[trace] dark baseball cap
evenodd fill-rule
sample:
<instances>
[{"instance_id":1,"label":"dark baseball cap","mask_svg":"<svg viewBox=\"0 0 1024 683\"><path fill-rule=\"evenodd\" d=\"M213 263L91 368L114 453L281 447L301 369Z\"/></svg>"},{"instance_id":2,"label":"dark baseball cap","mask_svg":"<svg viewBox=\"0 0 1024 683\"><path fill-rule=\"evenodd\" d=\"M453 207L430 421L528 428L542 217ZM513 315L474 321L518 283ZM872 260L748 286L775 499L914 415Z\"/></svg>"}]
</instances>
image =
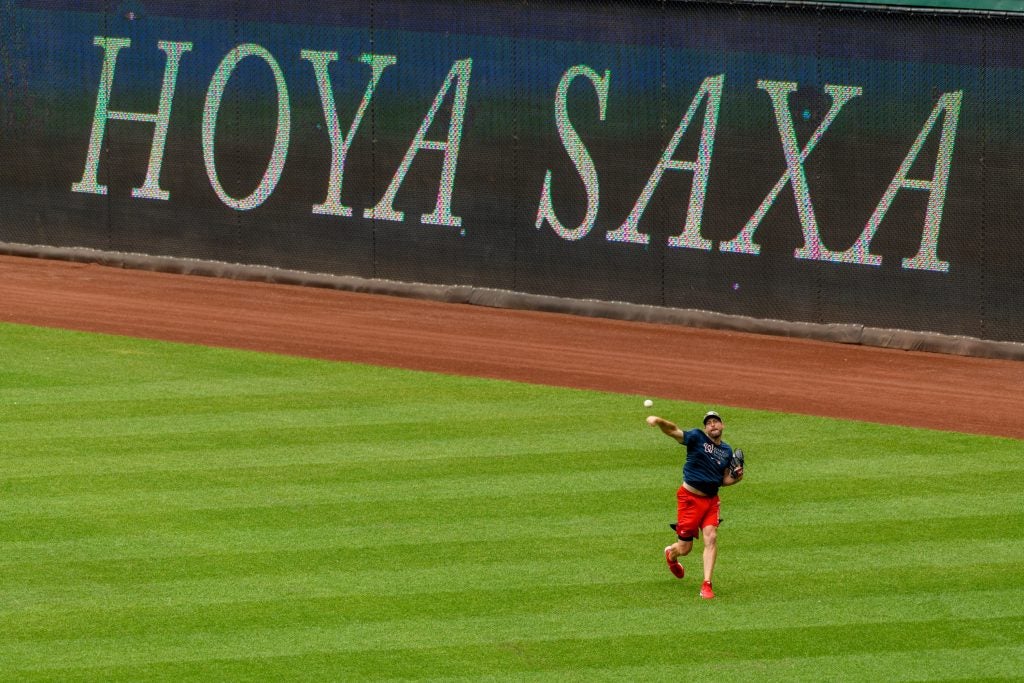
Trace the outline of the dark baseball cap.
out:
<instances>
[{"instance_id":1,"label":"dark baseball cap","mask_svg":"<svg viewBox=\"0 0 1024 683\"><path fill-rule=\"evenodd\" d=\"M722 421L721 416L717 412L712 410L707 412L704 416L703 420L703 424L706 424L708 420L714 418Z\"/></svg>"}]
</instances>

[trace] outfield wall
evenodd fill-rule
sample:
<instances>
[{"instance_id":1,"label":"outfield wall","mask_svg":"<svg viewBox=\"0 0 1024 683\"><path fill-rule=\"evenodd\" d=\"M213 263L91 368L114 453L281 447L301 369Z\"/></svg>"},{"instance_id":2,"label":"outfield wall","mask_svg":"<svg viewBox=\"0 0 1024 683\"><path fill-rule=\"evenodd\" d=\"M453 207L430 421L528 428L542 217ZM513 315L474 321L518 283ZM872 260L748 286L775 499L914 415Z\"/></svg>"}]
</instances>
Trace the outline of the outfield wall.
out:
<instances>
[{"instance_id":1,"label":"outfield wall","mask_svg":"<svg viewBox=\"0 0 1024 683\"><path fill-rule=\"evenodd\" d=\"M371 1L319 3L249 0L222 2L0 0L0 241L17 250L32 245L268 267L277 270L708 312L718 317L901 330L1015 344L1024 343L1024 177L1024 20L1011 16L914 12L833 6L661 2Z\"/></svg>"}]
</instances>

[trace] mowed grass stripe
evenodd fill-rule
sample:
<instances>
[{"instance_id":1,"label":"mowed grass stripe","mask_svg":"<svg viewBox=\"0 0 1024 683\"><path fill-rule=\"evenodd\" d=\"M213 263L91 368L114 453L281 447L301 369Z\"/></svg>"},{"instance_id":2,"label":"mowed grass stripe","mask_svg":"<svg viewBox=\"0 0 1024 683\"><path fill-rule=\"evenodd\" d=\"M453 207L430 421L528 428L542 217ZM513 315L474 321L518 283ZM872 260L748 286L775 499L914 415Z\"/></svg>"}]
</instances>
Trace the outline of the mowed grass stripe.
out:
<instances>
[{"instance_id":1,"label":"mowed grass stripe","mask_svg":"<svg viewBox=\"0 0 1024 683\"><path fill-rule=\"evenodd\" d=\"M724 659L722 680L758 676L791 680L831 665L835 678L855 679L866 671L918 672L917 679L950 678L933 666L931 653L953 651L963 661L992 651L1015 657L1024 619L1024 466L1020 441L728 409L729 439L749 450L750 480L725 492L716 602L696 599L700 549L685 561L689 576L678 582L666 570L659 550L669 539L682 450L645 425L638 398L0 325L0 649L7 670L19 678L93 679L278 677L283 679L502 678L602 680L635 670L665 679L679 675L679 642L736 643L724 656L719 646L687 653L686 671L701 671ZM655 411L687 422L707 407L659 399ZM872 655L877 666L844 669Z\"/></svg>"},{"instance_id":2,"label":"mowed grass stripe","mask_svg":"<svg viewBox=\"0 0 1024 683\"><path fill-rule=\"evenodd\" d=\"M357 548L327 544L321 548L303 547L309 540L297 541L292 549L264 550L227 547L202 551L170 543L148 557L133 548L129 558L61 560L58 553L47 558L5 563L0 595L5 603L0 615L15 607L32 607L34 600L88 601L94 590L103 587L105 597L122 590L126 600L134 600L138 592L168 600L186 583L192 599L209 603L238 591L264 598L292 596L291 581L279 590L274 583L285 576L305 585L322 584L333 595L357 595L409 575L403 582L405 595L445 590L445 570L458 571L460 589L486 589L494 580L509 588L548 582L576 581L579 575L561 563L570 534L511 539L508 546L511 557L528 556L531 560L494 558L486 541L423 544L413 556L396 558L396 546ZM795 555L738 549L736 561L719 569L719 577L733 594L791 596L804 591L822 593L816 581L841 581L845 594L861 594L888 589L908 590L919 584L933 591L945 583L960 590L996 581L1012 585L1024 577L1019 561L1021 546L1000 538L978 543L979 558L940 558L942 543L925 543L897 554L878 555L868 544ZM637 573L660 578L649 547L657 542L648 535L621 536L618 544L595 541L585 535L580 537L602 557L591 562L588 580L618 582ZM699 560L693 559L683 563L699 576ZM548 573L534 574L537 565L551 564Z\"/></svg>"},{"instance_id":3,"label":"mowed grass stripe","mask_svg":"<svg viewBox=\"0 0 1024 683\"><path fill-rule=\"evenodd\" d=\"M365 666L386 654L407 677L429 672L429 663L445 665L444 660L435 660L437 649L459 654L473 662L473 669L502 649L494 643L515 644L536 661L561 662L561 668L594 667L608 660L608 648L623 647L620 664L678 663L678 634L664 628L664 609L631 609L622 611L564 615L549 614L460 619L398 619L387 622L298 627L202 630L178 634L50 641L52 648L48 653L31 643L13 642L9 652L23 670L56 669L89 665L106 667L155 662L217 660L247 650L260 653L259 658L315 653L347 654L343 662ZM717 654L720 662L732 659L812 657L820 655L825 642L831 655L878 654L945 649L955 642L966 657L975 648L1016 647L1024 636L1024 617L963 616L958 619L906 619L885 614L876 620L859 621L855 616L844 624L786 626L772 625L706 630L709 635L726 639L731 645ZM762 637L766 628L789 647L784 650ZM676 622L676 628L684 628L686 623Z\"/></svg>"},{"instance_id":4,"label":"mowed grass stripe","mask_svg":"<svg viewBox=\"0 0 1024 683\"><path fill-rule=\"evenodd\" d=\"M53 640L84 637L76 625L85 620L90 624L89 637L109 637L133 633L141 635L196 618L205 628L249 628L272 617L275 626L387 622L402 614L426 616L439 620L553 613L586 614L637 609L662 609L662 601L680 588L663 586L662 578L639 567L631 583L603 581L596 575L567 594L564 586L534 581L512 601L507 600L507 586L442 588L435 591L392 594L346 592L326 575L308 582L315 587L306 595L241 594L230 588L205 600L163 593L136 601L123 594L108 602L64 601L61 619L54 620L50 611L34 609L4 610L1 623L8 638ZM740 583L733 579L726 582L728 601L700 619L702 628L731 627L741 617L747 626L818 625L890 618L925 620L944 616L961 601L968 604L965 615L1020 616L1020 589L1004 589L1007 584L1022 577L1007 564L972 564L969 571L944 574L907 568L905 579L888 584L897 598L877 596L877 581L850 581L851 590L834 597L807 591L810 586L840 577L836 570L786 577L787 590L774 575L761 574ZM753 582L758 592L747 590Z\"/></svg>"},{"instance_id":5,"label":"mowed grass stripe","mask_svg":"<svg viewBox=\"0 0 1024 683\"><path fill-rule=\"evenodd\" d=\"M375 558L385 565L394 564L393 552L379 550L381 542L400 545L418 527L394 523L330 529L295 527L286 531L256 529L247 533L218 527L169 532L148 531L138 535L113 534L101 535L75 542L6 544L5 581L22 572L29 583L49 583L52 579L36 570L52 565L60 568L58 583L66 586L69 573L92 567L114 571L123 563L137 578L148 558L165 572L178 565L172 560L185 562L178 571L197 576L206 556L216 565L236 554L238 565L224 564L227 575L250 572L261 563L259 555L278 555L283 568L291 561L321 560L336 568L373 566ZM781 547L766 548L743 542L748 534L736 534L733 544L735 560L749 576L806 570L809 562L833 569L860 569L865 572L904 571L918 566L935 568L944 573L963 570L964 558L947 554L948 540L933 531L939 526L922 527L920 538L910 539L912 532L882 530L866 540L856 541L847 536L826 546L827 533ZM509 553L529 552L532 557L544 556L537 544L553 540L552 557L564 552L564 545L575 538L586 542L597 551L608 550L594 540L605 529L621 541L651 520L646 517L611 521L595 516L545 528L543 520L525 520L533 526L527 531L499 520L479 519L424 532L415 557L402 561L411 571L434 565L441 566L466 553L464 543L488 546L495 534L501 534ZM971 553L981 553L985 560L1013 562L1024 550L1020 541L996 527L979 529L972 540ZM405 582L406 590L421 590L424 581L413 578ZM593 560L595 569L621 572L621 568L605 567L600 560ZM638 544L626 552L642 553L650 546ZM876 550L889 544L898 546L880 555ZM645 540L655 535L646 533L639 536ZM368 535L380 540L368 542ZM510 569L519 564L508 562Z\"/></svg>"},{"instance_id":6,"label":"mowed grass stripe","mask_svg":"<svg viewBox=\"0 0 1024 683\"><path fill-rule=\"evenodd\" d=\"M552 470L564 465L587 468L628 463L662 470L671 457L657 457L650 448L638 448L635 438L616 445L620 432L598 430L582 443L566 443L562 431L537 431L532 432L533 440L495 447L493 437L454 434L442 445L423 437L391 440L386 444L371 440L372 434L356 438L349 432L329 442L321 437L307 443L282 443L268 447L265 438L249 447L238 443L252 439L250 431L241 439L226 438L223 446L204 454L199 443L210 447L209 432L175 434L176 448L166 449L167 442L155 443L81 439L61 439L62 443L35 443L29 448L10 448L2 465L9 478L26 480L104 474L145 476L149 472L160 476L226 470L272 472L275 467L290 469L306 466L358 475L360 470L370 472L386 466L393 477L407 470L415 477L422 468L495 471ZM919 478L961 476L963 465L952 458L938 460L932 455L899 463L910 472L894 482L891 469L866 469L864 462L837 463L836 472L823 471L823 464L801 470L799 478L771 476L757 482L758 486L801 487L810 495L829 495L829 480L850 484L862 483L866 490L861 494L912 490ZM994 484L1024 476L1024 465L1019 458L989 458L971 464L974 475L990 475ZM90 452L89 470L83 471L81 457L71 457L67 452ZM274 437L280 439L288 437L277 430ZM949 488L956 491L956 481L949 481ZM578 448L585 449L586 457L580 457ZM399 443L406 452L397 453ZM124 457L127 448L133 457ZM671 451L662 455L679 455Z\"/></svg>"},{"instance_id":7,"label":"mowed grass stripe","mask_svg":"<svg viewBox=\"0 0 1024 683\"><path fill-rule=\"evenodd\" d=\"M774 680L819 682L840 675L843 681L918 681L922 680L999 681L1015 677L1023 658L1019 648L982 648L971 651L972 661L955 667L955 673L950 671L949 659L958 651L950 649L933 651L934 659L918 663L912 654L892 653L881 662L870 655L832 657L824 656L785 660L769 659L734 660L714 665L692 665L686 670L697 680ZM472 668L457 652L434 653L431 658L437 665L432 667L416 660L417 674L409 676L405 664L390 677L360 673L354 667L345 669L345 679L355 681L402 681L410 679L447 682L508 680L509 658L521 660L515 678L524 681L582 681L593 682L634 680L675 681L679 674L679 662L657 665L587 668L546 668L514 643L484 659L485 663ZM257 662L249 660L216 660L203 663L205 668L215 680L248 680L266 677L288 681L296 670L330 673L338 669L336 658L330 654L313 654L304 656L267 658ZM124 677L131 679L180 680L190 669L186 666L168 663L130 668L61 671L62 680L73 681ZM381 670L382 662L376 660L363 662L360 671ZM890 659L900 667L890 677L886 672ZM450 672L475 670L474 674L454 675ZM985 663L990 657L994 663L990 666Z\"/></svg>"},{"instance_id":8,"label":"mowed grass stripe","mask_svg":"<svg viewBox=\"0 0 1024 683\"><path fill-rule=\"evenodd\" d=\"M105 493L79 493L74 499L57 495L18 497L0 501L0 513L22 524L60 520L70 516L96 515L99 519L146 520L178 512L189 527L202 522L204 515L228 514L232 511L250 511L249 525L260 526L260 518L299 509L292 519L298 524L336 525L340 518L401 519L415 513L419 527L472 515L495 516L498 509L515 509L518 514L529 514L535 508L545 514L574 513L585 503L644 510L672 522L672 512L663 510L675 502L653 482L641 488L626 481L651 477L647 470L613 470L600 472L578 472L576 476L529 474L503 479L468 477L444 478L413 484L406 482L358 482L347 488L341 484L330 485L283 482L273 487L218 486L161 488L157 490L139 490L127 486L120 492L115 488ZM890 505L887 496L861 497L835 501L817 508L811 504L791 505L759 517L757 508L745 508L740 498L723 511L723 531L741 521L742 528L757 524L755 534L772 533L805 524L885 521L896 518L908 522L943 517L948 506L961 506L967 515L986 514L997 516L1002 523L1019 523L1016 489L1004 482L992 492L993 498L1000 494L1011 503L982 509L975 508L976 497L966 494L915 496L900 505ZM952 519L945 532L960 535L965 530ZM515 507L525 496L531 499L529 507ZM0 543L9 536L0 531Z\"/></svg>"},{"instance_id":9,"label":"mowed grass stripe","mask_svg":"<svg viewBox=\"0 0 1024 683\"><path fill-rule=\"evenodd\" d=\"M165 461L197 469L237 463L248 466L283 462L288 465L310 456L320 463L329 452L336 463L431 461L445 458L526 456L570 451L578 460L581 446L598 452L612 448L628 448L631 442L623 430L627 424L635 428L641 411L628 410L620 397L624 413L634 419L596 426L590 434L573 436L555 414L557 399L552 399L544 417L498 418L483 416L469 417L455 406L447 419L459 418L457 422L438 421L437 415L423 417L416 422L397 420L386 410L375 411L376 419L339 412L330 420L314 415L303 424L273 425L273 421L247 417L243 425L231 425L227 415L214 430L183 421L178 426L151 431L120 428L123 433L115 434L107 426L88 436L71 436L59 421L31 432L19 431L16 424L9 422L4 430L18 435L7 439L0 460L0 464L19 475L46 474L46 467L80 463L72 457L87 451L100 467L120 461L121 471L160 468ZM599 420L606 412L589 413L581 408L573 412L574 421ZM436 439L439 424L444 426L446 439ZM269 462L253 458L253 454L267 456Z\"/></svg>"},{"instance_id":10,"label":"mowed grass stripe","mask_svg":"<svg viewBox=\"0 0 1024 683\"><path fill-rule=\"evenodd\" d=\"M610 544L590 544L603 556L579 567L564 558L571 538L549 538L510 543L511 552L520 551L531 558L495 557L491 545L481 542L424 546L414 557L404 558L400 546L361 551L333 548L312 551L266 552L227 551L189 556L185 547L182 557L164 561L83 561L5 568L5 580L0 592L6 608L23 609L36 601L55 600L64 603L90 599L95 594L106 600L173 600L176 595L188 596L190 601L207 602L231 595L250 599L293 596L294 586L324 586L332 595L383 592L388 584L400 583L407 594L443 591L456 576L461 589L484 589L497 582L511 590L525 590L534 586L617 582L637 572L658 580L652 552L638 553L639 541L618 550ZM861 572L872 575L879 592L910 588L925 573L976 575L971 560L942 558L942 544L936 542L882 556L867 544L800 555L804 565L782 554L739 552L734 564L720 569L719 588L749 598L760 593L791 596L802 589L820 593L825 589L812 583L816 578ZM983 566L1004 565L1007 578L1024 573L1013 566L1024 550L1024 543L996 540L977 543ZM699 560L684 560L684 565L699 577ZM818 565L822 570L807 569L807 565Z\"/></svg>"},{"instance_id":11,"label":"mowed grass stripe","mask_svg":"<svg viewBox=\"0 0 1024 683\"><path fill-rule=\"evenodd\" d=\"M25 428L18 432L4 434L1 444L12 447L38 441L58 447L68 441L97 437L108 440L145 433L157 438L170 435L196 433L206 436L228 436L256 429L270 431L320 424L328 431L341 435L356 431L359 426L379 429L381 425L409 429L414 436L416 428L427 429L436 424L436 408L429 405L392 407L388 404L376 404L359 411L301 405L286 411L269 405L233 406L238 396L216 405L211 405L202 412L183 410L178 402L166 402L161 415L133 416L137 402L127 401L98 407L109 410L100 416L65 416L12 421L12 426ZM450 425L456 435L472 435L486 423L499 434L504 426L506 433L522 424L551 428L555 424L551 410L555 407L553 399L549 404L533 402L523 404L513 423L493 414L496 406L483 406L476 402L450 405L447 409L464 419ZM48 431L44 434L33 433L33 429L45 425L59 427L61 431ZM515 401L502 406L516 408ZM559 404L559 410L573 407ZM404 436L396 432L395 438L400 440ZM586 416L576 413L578 419Z\"/></svg>"},{"instance_id":12,"label":"mowed grass stripe","mask_svg":"<svg viewBox=\"0 0 1024 683\"><path fill-rule=\"evenodd\" d=\"M3 529L4 542L0 542L0 568L30 564L56 558L65 562L67 553L91 562L170 557L236 549L257 552L313 548L342 548L356 551L386 543L401 544L414 532L419 544L488 540L498 533L508 542L520 539L580 537L645 533L658 535L663 517L654 512L576 514L574 500L552 498L546 515L538 513L507 518L481 512L481 500L460 501L463 506L444 504L435 510L422 509L414 521L402 517L400 504L389 514L370 517L374 509L345 507L293 506L271 511L259 508L204 511L200 516L165 512L144 516L135 510L89 522L49 516L20 521ZM987 515L975 510L973 515L892 520L882 515L855 522L838 521L826 528L812 524L788 525L729 528L723 524L735 553L753 553L752 560L778 562L771 554L778 544L765 544L762 540L791 532L795 538L784 546L801 565L805 554L816 555L824 550L882 544L903 545L897 556L901 558L911 549L947 542L950 528L972 528L972 542L1004 541L1008 531L1024 523L1024 513ZM608 503L624 500L615 493L605 497ZM351 524L352 519L367 518L369 523ZM642 495L633 499L637 505L646 502ZM559 502L563 513L554 517Z\"/></svg>"},{"instance_id":13,"label":"mowed grass stripe","mask_svg":"<svg viewBox=\"0 0 1024 683\"><path fill-rule=\"evenodd\" d=\"M570 443L560 431L526 442L503 442L496 448L493 437L476 435L454 436L440 443L432 438L403 439L404 452L397 452L393 442L383 443L369 435L356 439L349 433L336 441L312 440L306 433L304 443L289 443L278 437L271 446L242 432L214 450L197 453L203 440L195 434L179 435L172 444L166 440L119 440L111 447L109 442L72 439L58 445L29 443L0 457L0 465L9 479L27 479L110 474L202 472L210 470L254 470L297 467L372 468L393 461L397 467L436 462L438 468L479 468L484 461L517 458L514 468L547 467L551 464L534 464L532 459L545 457L572 458L556 464L590 467L604 462L603 457L662 470L678 452L639 447L636 437L610 451L607 443L621 436L621 431L599 430L599 446L587 450L588 457L579 456L577 441ZM835 472L828 469L827 460L802 469L799 482L772 471L759 472L758 486L804 485L812 478L817 484L811 491L821 490L830 478L845 481L855 477L866 484L893 479L891 468L865 472L864 461L838 461ZM988 475L995 481L1024 477L1024 463L1020 457L972 459L971 470L976 475ZM937 459L930 454L907 458L899 467L928 476L963 476L963 464L954 459ZM90 452L88 471L82 469L82 451ZM134 457L124 457L126 448Z\"/></svg>"},{"instance_id":14,"label":"mowed grass stripe","mask_svg":"<svg viewBox=\"0 0 1024 683\"><path fill-rule=\"evenodd\" d=\"M221 474L250 482L273 484L281 473L296 473L296 479L306 472L361 479L385 477L395 480L419 478L426 474L448 475L470 471L502 476L528 472L556 472L568 464L580 469L595 470L621 467L663 469L666 461L650 458L650 452L633 446L609 449L606 441L593 448L591 457L582 458L567 444L519 444L509 449L496 449L484 440L452 438L442 450L425 440L401 443L400 447L409 449L404 457L397 457L393 451L399 447L399 442L391 442L389 458L377 457L382 446L367 446L345 442L329 445L321 442L312 448L285 446L276 449L264 443L257 449L241 449L236 446L212 452L209 457L197 452L137 452L128 457L106 453L89 458L88 467L83 467L82 458L47 455L23 459L16 467L8 463L10 480L27 490L34 486L42 488L50 480L75 482L94 478L101 487L103 476L146 485L148 480L173 482Z\"/></svg>"},{"instance_id":15,"label":"mowed grass stripe","mask_svg":"<svg viewBox=\"0 0 1024 683\"><path fill-rule=\"evenodd\" d=\"M295 679L298 671L329 675L342 670L346 681L402 681L412 679L448 683L507 680L514 670L516 680L539 682L576 682L665 681L678 680L680 667L678 660L660 664L588 667L560 664L562 657L552 656L542 659L515 642L482 653L459 650L436 650L388 667L383 655L362 658L355 662L339 662L337 654L327 653L246 659L205 660L201 666L211 680ZM961 651L953 648L929 649L925 658L916 652L889 652L882 658L875 654L834 656L820 655L796 658L728 659L711 664L691 663L686 667L687 675L695 680L776 680L816 683L826 679L857 682L942 680L953 681L1000 681L1017 678L1024 665L1024 647L985 647ZM62 681L122 680L179 680L193 673L196 665L170 662L129 667L60 670ZM957 659L967 653L970 658Z\"/></svg>"},{"instance_id":16,"label":"mowed grass stripe","mask_svg":"<svg viewBox=\"0 0 1024 683\"><path fill-rule=\"evenodd\" d=\"M69 558L108 563L195 556L211 553L296 552L317 548L359 553L382 544L404 545L413 534L419 546L434 546L463 541L485 543L500 537L507 545L544 538L589 539L610 535L615 539L638 534L660 539L666 517L654 509L645 513L641 508L649 504L651 495L623 496L613 492L591 499L597 508L626 503L637 513L579 515L575 498L554 495L533 502L546 507L545 511L507 518L480 510L495 500L438 501L437 507L421 507L415 517L407 517L400 503L383 512L374 506L292 506L279 509L249 508L179 513L163 511L146 516L129 506L130 512L92 518L84 516L67 519L50 515L13 521L2 529L4 541L0 543L0 567L12 572L19 566L29 573L48 564L69 565ZM946 564L952 561L941 549L949 544L950 531L972 528L972 551L994 553L996 557L1021 551L1012 530L1022 525L1022 514L1006 514L893 520L881 515L856 522L837 521L828 527L809 524L750 527L750 523L734 517L725 521L722 532L729 539L733 558L749 568L770 564L774 569L805 566L810 561L875 568L880 560L873 558L875 547L895 546L880 559L904 564L918 555ZM793 540L781 545L770 540L792 533ZM496 501L502 509L513 498ZM632 551L644 553L648 547L640 546Z\"/></svg>"},{"instance_id":17,"label":"mowed grass stripe","mask_svg":"<svg viewBox=\"0 0 1024 683\"><path fill-rule=\"evenodd\" d=\"M51 562L68 564L68 555L89 563L135 563L146 558L161 562L173 558L198 559L206 555L236 552L240 554L316 552L346 554L351 558L343 566L364 562L392 544L401 544L413 533L417 534L419 551L409 562L416 567L416 560L432 549L486 543L501 533L510 549L547 540L600 537L613 532L618 539L623 535L636 535L639 528L649 536L645 516L597 514L555 519L537 516L511 520L481 517L439 525L426 526L402 520L336 527L278 524L274 527L242 528L240 522L209 524L201 522L188 528L178 524L176 529L140 528L138 533L112 532L61 542L17 542L4 544L0 566L10 573L18 567L29 567Z\"/></svg>"},{"instance_id":18,"label":"mowed grass stripe","mask_svg":"<svg viewBox=\"0 0 1024 683\"><path fill-rule=\"evenodd\" d=\"M343 477L323 483L309 483L282 481L275 486L238 483L198 488L185 481L174 487L136 488L129 480L124 487L117 487L117 481L106 481L107 492L79 493L73 501L61 495L36 496L16 496L0 501L0 514L29 514L34 511L81 512L101 512L123 509L125 505L137 507L168 506L180 509L195 509L210 505L210 500L223 502L216 508L261 505L267 506L311 503L399 501L413 502L447 501L468 498L478 499L513 498L533 494L540 496L559 493L580 495L635 490L631 482L646 470L613 469L608 471L549 474L540 473L499 476L428 477L418 480L357 481L347 485Z\"/></svg>"},{"instance_id":19,"label":"mowed grass stripe","mask_svg":"<svg viewBox=\"0 0 1024 683\"><path fill-rule=\"evenodd\" d=\"M374 572L348 575L331 572L256 575L267 568L255 563L250 575L206 580L136 583L120 576L121 586L97 579L92 586L67 586L4 597L7 607L0 617L6 641L23 640L46 650L44 641L161 632L189 625L180 632L209 628L249 630L255 626L300 626L327 622L358 627L382 620L436 619L431 631L445 632L445 622L483 613L498 620L518 614L548 616L560 614L610 619L619 612L608 608L621 603L612 596L618 590L629 596L631 604L621 608L623 614L651 609L651 628L670 632L698 614L686 615L685 604L695 602L697 582L692 580L666 586L662 577L624 560L600 568L625 568L643 579L625 588L613 580L622 574L587 575L567 573L567 567L554 564L555 576L548 575L536 564L515 564L507 569L524 573L510 582L494 564L461 562L446 569L473 575L455 590L436 583L429 591L414 590L399 596L380 595L378 580L401 580L401 573ZM721 605L711 614L699 613L701 634L740 626L768 630L780 625L845 624L855 620L933 620L1022 615L1022 589L1000 588L1010 581L1020 582L1021 572L1008 565L988 564L955 568L966 579L936 586L934 568L908 567L896 580L852 581L850 590L835 598L821 595L821 583L842 578L841 572L814 572L786 577L723 575L719 588ZM59 604L59 610L38 608L44 598ZM599 607L582 597L600 595ZM382 646L386 645L386 629L381 631ZM878 596L880 585L885 587L887 596ZM558 589L557 600L545 595ZM667 622L652 617L660 611ZM508 591L520 593L510 601ZM666 601L672 609L665 618ZM619 628L612 620L607 628Z\"/></svg>"},{"instance_id":20,"label":"mowed grass stripe","mask_svg":"<svg viewBox=\"0 0 1024 683\"><path fill-rule=\"evenodd\" d=\"M9 452L5 462L0 464L12 479L162 472L171 474L193 472L200 474L208 470L285 468L307 466L356 469L379 467L383 464L394 463L393 467L414 466L416 462L435 463L437 467L474 468L479 461L518 458L515 468L531 467L531 457L572 457L577 464L585 467L600 463L604 452L620 461L632 452L645 456L632 463L663 467L664 460L650 457L650 451L631 446L608 451L608 440L593 449L594 461L579 456L576 443L570 443L561 432L526 442L505 442L495 449L493 436L454 436L442 442L426 437L410 438L381 442L379 428L358 438L346 433L345 439L327 440L304 433L301 441L277 434L272 441L254 438L250 433L231 433L240 437L227 439L214 450L201 450L211 445L197 434L179 435L171 444L168 439L147 441L143 438L130 442L126 439L114 442L69 440L59 445L32 444L18 450L17 457ZM89 451L89 468L83 469L80 454Z\"/></svg>"}]
</instances>

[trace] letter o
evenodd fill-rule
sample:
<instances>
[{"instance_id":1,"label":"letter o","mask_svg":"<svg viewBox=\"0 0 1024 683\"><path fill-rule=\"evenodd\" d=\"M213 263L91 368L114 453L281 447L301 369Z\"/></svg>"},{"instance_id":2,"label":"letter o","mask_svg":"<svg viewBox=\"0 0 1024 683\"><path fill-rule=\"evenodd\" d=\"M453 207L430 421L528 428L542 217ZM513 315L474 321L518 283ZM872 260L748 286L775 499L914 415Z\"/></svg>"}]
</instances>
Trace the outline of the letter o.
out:
<instances>
[{"instance_id":1,"label":"letter o","mask_svg":"<svg viewBox=\"0 0 1024 683\"><path fill-rule=\"evenodd\" d=\"M290 106L286 82L278 64L269 51L258 44L241 44L227 54L214 73L207 92L202 121L202 146L205 167L213 189L224 204L239 211L250 210L259 206L272 194L282 174L290 140ZM238 200L229 196L219 182L216 171L214 149L216 125L223 96L228 82L240 62L247 57L259 57L270 66L276 84L278 104L278 119L273 150L265 173L258 187L247 197Z\"/></svg>"}]
</instances>

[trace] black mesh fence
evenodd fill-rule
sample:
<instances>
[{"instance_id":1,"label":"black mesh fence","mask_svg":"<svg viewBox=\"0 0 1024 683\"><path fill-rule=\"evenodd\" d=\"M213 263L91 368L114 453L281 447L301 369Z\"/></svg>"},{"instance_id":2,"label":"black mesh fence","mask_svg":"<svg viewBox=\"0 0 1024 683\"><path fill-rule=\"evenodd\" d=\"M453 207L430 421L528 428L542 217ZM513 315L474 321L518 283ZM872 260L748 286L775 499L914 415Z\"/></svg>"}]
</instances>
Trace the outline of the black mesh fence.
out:
<instances>
[{"instance_id":1,"label":"black mesh fence","mask_svg":"<svg viewBox=\"0 0 1024 683\"><path fill-rule=\"evenodd\" d=\"M298 2L243 0L221 2L0 0L0 241L208 260L312 272L654 305L800 322L855 324L1024 343L1024 231L1020 227L1024 141L1024 18L804 4L508 0Z\"/></svg>"}]
</instances>

